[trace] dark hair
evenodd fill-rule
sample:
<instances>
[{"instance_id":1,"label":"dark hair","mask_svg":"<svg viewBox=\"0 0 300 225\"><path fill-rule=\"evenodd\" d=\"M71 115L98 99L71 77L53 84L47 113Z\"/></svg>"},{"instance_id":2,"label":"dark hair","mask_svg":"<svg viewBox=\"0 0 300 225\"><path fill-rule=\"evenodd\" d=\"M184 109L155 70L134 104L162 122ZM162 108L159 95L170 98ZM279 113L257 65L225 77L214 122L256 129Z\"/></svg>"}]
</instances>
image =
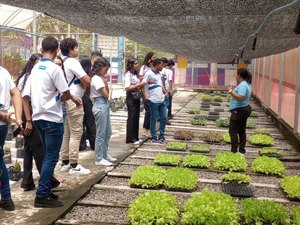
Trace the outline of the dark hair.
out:
<instances>
[{"instance_id":1,"label":"dark hair","mask_svg":"<svg viewBox=\"0 0 300 225\"><path fill-rule=\"evenodd\" d=\"M91 54L91 58L94 56L103 57L103 55L101 51L102 50L98 51L92 51Z\"/></svg>"},{"instance_id":2,"label":"dark hair","mask_svg":"<svg viewBox=\"0 0 300 225\"><path fill-rule=\"evenodd\" d=\"M157 58L155 59L154 59L152 64L153 64L154 67L160 64L161 64L162 61L161 58Z\"/></svg>"},{"instance_id":3,"label":"dark hair","mask_svg":"<svg viewBox=\"0 0 300 225\"><path fill-rule=\"evenodd\" d=\"M16 81L16 85L18 85L21 78L25 75L24 80L22 87L20 91L23 91L24 88L28 77L30 75L33 68L37 60L39 60L42 56L41 54L37 53L34 54L33 53L27 62L25 66L19 75Z\"/></svg>"},{"instance_id":4,"label":"dark hair","mask_svg":"<svg viewBox=\"0 0 300 225\"><path fill-rule=\"evenodd\" d=\"M80 61L80 63L82 67L88 76L90 74L91 68L92 67L91 60L88 58L82 58Z\"/></svg>"},{"instance_id":5,"label":"dark hair","mask_svg":"<svg viewBox=\"0 0 300 225\"><path fill-rule=\"evenodd\" d=\"M60 58L62 57L58 55L57 54L56 59L59 59L61 62L61 68L63 72L65 78L68 84L68 82L66 76L65 70L64 67L64 62L62 58Z\"/></svg>"},{"instance_id":6,"label":"dark hair","mask_svg":"<svg viewBox=\"0 0 300 225\"><path fill-rule=\"evenodd\" d=\"M168 59L164 57L161 57L161 61L164 63L168 63Z\"/></svg>"},{"instance_id":7,"label":"dark hair","mask_svg":"<svg viewBox=\"0 0 300 225\"><path fill-rule=\"evenodd\" d=\"M60 44L60 48L61 52L64 56L68 56L68 55L70 52L70 50L75 49L73 48L78 47L78 44L76 40L72 38L66 38L62 40Z\"/></svg>"},{"instance_id":8,"label":"dark hair","mask_svg":"<svg viewBox=\"0 0 300 225\"><path fill-rule=\"evenodd\" d=\"M149 66L150 62L149 61L153 56L154 55L156 54L153 52L148 52L145 57L143 62L142 65L146 65Z\"/></svg>"},{"instance_id":9,"label":"dark hair","mask_svg":"<svg viewBox=\"0 0 300 225\"><path fill-rule=\"evenodd\" d=\"M104 57L96 59L92 67L91 73L91 77L95 75L96 74L98 74L102 68L106 67L110 67L110 62L105 58Z\"/></svg>"},{"instance_id":10,"label":"dark hair","mask_svg":"<svg viewBox=\"0 0 300 225\"><path fill-rule=\"evenodd\" d=\"M134 64L137 60L136 58L132 57L131 57L127 60L126 67L126 71L130 71L134 74L137 74L137 71L132 69L134 68Z\"/></svg>"},{"instance_id":11,"label":"dark hair","mask_svg":"<svg viewBox=\"0 0 300 225\"><path fill-rule=\"evenodd\" d=\"M172 66L170 65L174 66L175 64L173 60L171 59L169 59L168 62L167 66Z\"/></svg>"},{"instance_id":12,"label":"dark hair","mask_svg":"<svg viewBox=\"0 0 300 225\"><path fill-rule=\"evenodd\" d=\"M246 81L250 84L251 84L252 80L252 74L250 72L249 73L247 69L241 68L237 70L238 74L238 76L239 74L241 78Z\"/></svg>"},{"instance_id":13,"label":"dark hair","mask_svg":"<svg viewBox=\"0 0 300 225\"><path fill-rule=\"evenodd\" d=\"M47 52L51 53L55 52L58 48L59 44L57 39L53 37L47 37L43 39L42 44L42 48L43 52Z\"/></svg>"}]
</instances>

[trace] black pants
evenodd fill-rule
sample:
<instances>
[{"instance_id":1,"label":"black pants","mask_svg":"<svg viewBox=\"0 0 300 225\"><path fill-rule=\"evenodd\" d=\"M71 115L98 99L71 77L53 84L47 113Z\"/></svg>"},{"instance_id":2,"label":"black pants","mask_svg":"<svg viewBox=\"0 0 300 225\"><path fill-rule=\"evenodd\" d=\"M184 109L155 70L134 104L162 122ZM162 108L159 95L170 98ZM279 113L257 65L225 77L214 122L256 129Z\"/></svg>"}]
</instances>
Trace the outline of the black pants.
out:
<instances>
[{"instance_id":1,"label":"black pants","mask_svg":"<svg viewBox=\"0 0 300 225\"><path fill-rule=\"evenodd\" d=\"M248 106L242 108L238 108L231 111L230 123L229 132L231 139L231 151L233 152L237 152L239 146L239 152L244 154L245 152L246 138L246 128L247 120L251 113L251 108L248 104Z\"/></svg>"},{"instance_id":2,"label":"black pants","mask_svg":"<svg viewBox=\"0 0 300 225\"><path fill-rule=\"evenodd\" d=\"M149 101L144 101L145 116L144 119L143 128L148 129L149 131L150 127L150 116L151 118L150 109L150 101L148 100Z\"/></svg>"},{"instance_id":3,"label":"black pants","mask_svg":"<svg viewBox=\"0 0 300 225\"><path fill-rule=\"evenodd\" d=\"M83 107L84 111L83 126L83 133L81 138L80 147L79 149L81 150L85 150L86 148L86 139L88 139L90 144L91 149L95 150L95 144L96 130L95 119L92 110L93 105L91 99L85 95L82 98Z\"/></svg>"},{"instance_id":4,"label":"black pants","mask_svg":"<svg viewBox=\"0 0 300 225\"><path fill-rule=\"evenodd\" d=\"M34 125L35 124L32 124L33 128L32 132L30 135L24 136L24 149L23 170L23 178L21 184L21 188L26 188L35 187L32 172L33 163L32 159L34 159L37 168L40 175L45 152L43 145L40 139L40 137L38 131ZM52 177L52 179L51 184L52 188L59 186L60 182L54 177ZM27 120L22 120L25 121Z\"/></svg>"},{"instance_id":5,"label":"black pants","mask_svg":"<svg viewBox=\"0 0 300 225\"><path fill-rule=\"evenodd\" d=\"M140 101L138 98L137 100L133 99L132 94L127 92L126 103L128 111L127 127L126 132L126 143L132 143L139 140L139 128L140 108Z\"/></svg>"},{"instance_id":6,"label":"black pants","mask_svg":"<svg viewBox=\"0 0 300 225\"><path fill-rule=\"evenodd\" d=\"M169 105L168 103L168 117L171 118L172 116L172 96L170 92L168 94Z\"/></svg>"}]
</instances>

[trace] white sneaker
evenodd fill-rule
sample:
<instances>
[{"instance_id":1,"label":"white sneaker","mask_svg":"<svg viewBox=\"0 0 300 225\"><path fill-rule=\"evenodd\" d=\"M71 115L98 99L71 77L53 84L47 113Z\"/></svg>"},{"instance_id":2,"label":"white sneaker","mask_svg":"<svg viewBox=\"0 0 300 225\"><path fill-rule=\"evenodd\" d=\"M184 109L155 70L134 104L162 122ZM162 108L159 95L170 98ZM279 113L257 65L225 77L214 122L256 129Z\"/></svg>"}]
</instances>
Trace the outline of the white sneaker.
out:
<instances>
[{"instance_id":1,"label":"white sneaker","mask_svg":"<svg viewBox=\"0 0 300 225\"><path fill-rule=\"evenodd\" d=\"M69 174L90 174L91 172L90 170L83 167L82 165L78 164L77 165L75 168L71 168L69 171Z\"/></svg>"},{"instance_id":2,"label":"white sneaker","mask_svg":"<svg viewBox=\"0 0 300 225\"><path fill-rule=\"evenodd\" d=\"M95 162L95 165L104 166L112 166L113 164L107 160L103 158L98 162Z\"/></svg>"},{"instance_id":3,"label":"white sneaker","mask_svg":"<svg viewBox=\"0 0 300 225\"><path fill-rule=\"evenodd\" d=\"M67 172L72 168L70 164L65 165L63 164L60 170L62 172Z\"/></svg>"},{"instance_id":4,"label":"white sneaker","mask_svg":"<svg viewBox=\"0 0 300 225\"><path fill-rule=\"evenodd\" d=\"M107 157L106 160L110 162L113 162L117 161L117 158L115 158L111 156L108 154L107 153Z\"/></svg>"},{"instance_id":5,"label":"white sneaker","mask_svg":"<svg viewBox=\"0 0 300 225\"><path fill-rule=\"evenodd\" d=\"M140 141L136 141L132 144L135 145L139 145L140 143Z\"/></svg>"}]
</instances>

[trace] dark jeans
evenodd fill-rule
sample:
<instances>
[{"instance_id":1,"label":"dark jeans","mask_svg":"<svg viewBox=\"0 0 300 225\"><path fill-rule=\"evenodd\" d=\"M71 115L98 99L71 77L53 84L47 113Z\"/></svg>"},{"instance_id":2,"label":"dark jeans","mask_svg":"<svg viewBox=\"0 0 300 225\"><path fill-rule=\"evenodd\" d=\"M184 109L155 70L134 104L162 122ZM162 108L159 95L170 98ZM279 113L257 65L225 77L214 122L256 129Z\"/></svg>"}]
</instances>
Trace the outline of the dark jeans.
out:
<instances>
[{"instance_id":1,"label":"dark jeans","mask_svg":"<svg viewBox=\"0 0 300 225\"><path fill-rule=\"evenodd\" d=\"M168 117L171 118L172 114L172 96L170 92L168 94L169 103L167 107L168 111Z\"/></svg>"},{"instance_id":2,"label":"dark jeans","mask_svg":"<svg viewBox=\"0 0 300 225\"><path fill-rule=\"evenodd\" d=\"M126 103L128 110L127 128L126 131L126 143L132 143L139 140L139 127L140 107L140 100L138 99L133 99L133 97L131 93L127 93L126 99Z\"/></svg>"},{"instance_id":3,"label":"dark jeans","mask_svg":"<svg viewBox=\"0 0 300 225\"><path fill-rule=\"evenodd\" d=\"M2 182L2 187L0 188L1 200L2 200L6 201L11 200L11 196L9 182L9 178L6 166L3 159L4 155L4 151L3 148L5 141L8 129L8 125L0 125L0 174L1 172L0 178L1 184Z\"/></svg>"},{"instance_id":4,"label":"dark jeans","mask_svg":"<svg viewBox=\"0 0 300 225\"><path fill-rule=\"evenodd\" d=\"M239 146L239 152L244 154L245 152L246 138L246 128L247 120L251 113L251 107L249 106L245 106L247 107L239 108L235 109L231 111L230 123L229 132L231 140L231 151L233 152L237 152Z\"/></svg>"},{"instance_id":5,"label":"dark jeans","mask_svg":"<svg viewBox=\"0 0 300 225\"><path fill-rule=\"evenodd\" d=\"M96 128L94 115L93 114L92 107L93 109L93 104L90 98L85 95L82 98L83 107L84 111L83 124L83 132L80 144L80 148L78 149L82 150L86 149L86 139L88 139L90 144L91 149L95 150L95 148Z\"/></svg>"},{"instance_id":6,"label":"dark jeans","mask_svg":"<svg viewBox=\"0 0 300 225\"><path fill-rule=\"evenodd\" d=\"M167 120L166 115L166 105L164 100L162 103L154 103L150 102L151 117L150 124L151 138L153 139L157 139L156 124L156 123L159 117L160 120L160 131L159 138L164 138L165 127L166 125Z\"/></svg>"},{"instance_id":7,"label":"dark jeans","mask_svg":"<svg viewBox=\"0 0 300 225\"><path fill-rule=\"evenodd\" d=\"M144 105L145 113L143 127L144 128L149 130L150 128L150 119L151 115L150 108L150 102L149 100L147 101L144 100Z\"/></svg>"},{"instance_id":8,"label":"dark jeans","mask_svg":"<svg viewBox=\"0 0 300 225\"><path fill-rule=\"evenodd\" d=\"M41 171L39 182L36 194L36 197L41 198L48 197L51 192L51 180L53 176L55 166L58 161L59 157L59 153L61 146L63 137L64 129L63 123L58 123L42 120L33 121L35 125L38 131L45 150L45 154L44 159L42 166Z\"/></svg>"}]
</instances>

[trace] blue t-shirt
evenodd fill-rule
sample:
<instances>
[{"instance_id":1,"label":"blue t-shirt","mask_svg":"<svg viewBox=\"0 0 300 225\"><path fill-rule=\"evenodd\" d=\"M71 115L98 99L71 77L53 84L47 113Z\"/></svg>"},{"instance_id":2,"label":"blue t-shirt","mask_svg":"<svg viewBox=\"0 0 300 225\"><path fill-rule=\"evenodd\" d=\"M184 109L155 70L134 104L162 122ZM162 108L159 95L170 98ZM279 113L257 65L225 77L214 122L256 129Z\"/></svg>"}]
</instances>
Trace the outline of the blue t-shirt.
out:
<instances>
[{"instance_id":1,"label":"blue t-shirt","mask_svg":"<svg viewBox=\"0 0 300 225\"><path fill-rule=\"evenodd\" d=\"M238 108L244 107L250 104L249 103L249 102L251 94L251 88L248 82L244 81L242 82L232 91L239 95L244 96L244 99L241 101L236 100L235 98L231 97L229 105L229 109L232 110Z\"/></svg>"}]
</instances>

